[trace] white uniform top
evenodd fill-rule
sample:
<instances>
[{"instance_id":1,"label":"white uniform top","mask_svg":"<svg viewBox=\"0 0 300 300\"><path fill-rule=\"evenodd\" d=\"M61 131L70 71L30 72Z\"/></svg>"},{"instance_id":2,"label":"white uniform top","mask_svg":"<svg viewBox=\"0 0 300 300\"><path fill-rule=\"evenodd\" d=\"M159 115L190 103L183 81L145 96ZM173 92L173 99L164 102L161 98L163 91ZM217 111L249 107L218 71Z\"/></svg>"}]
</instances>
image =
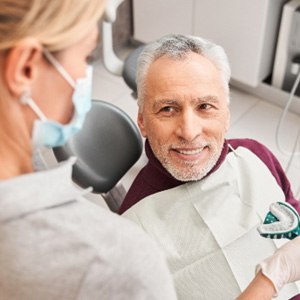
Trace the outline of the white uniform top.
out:
<instances>
[{"instance_id":1,"label":"white uniform top","mask_svg":"<svg viewBox=\"0 0 300 300\"><path fill-rule=\"evenodd\" d=\"M271 203L278 201L285 201L285 197L274 177L264 163L254 154L246 148L240 147L228 154L224 162L217 171L200 181L184 184L178 187L154 194L145 198L126 211L123 215L137 223L154 238L166 253L169 266L173 275L176 289L179 299L216 300L223 299L227 300L236 298L246 287L253 278L256 264L274 252L278 244L283 242L264 238L260 236L256 229L263 221ZM277 299L287 300L300 292L295 284L289 284L279 294Z\"/></svg>"},{"instance_id":2,"label":"white uniform top","mask_svg":"<svg viewBox=\"0 0 300 300\"><path fill-rule=\"evenodd\" d=\"M71 180L72 160L50 170L26 175L0 182L0 300L67 300L72 299L97 300L109 300L176 299L175 292L171 276L163 255L156 245L134 224L96 205L81 197L82 192L75 188Z\"/></svg>"}]
</instances>

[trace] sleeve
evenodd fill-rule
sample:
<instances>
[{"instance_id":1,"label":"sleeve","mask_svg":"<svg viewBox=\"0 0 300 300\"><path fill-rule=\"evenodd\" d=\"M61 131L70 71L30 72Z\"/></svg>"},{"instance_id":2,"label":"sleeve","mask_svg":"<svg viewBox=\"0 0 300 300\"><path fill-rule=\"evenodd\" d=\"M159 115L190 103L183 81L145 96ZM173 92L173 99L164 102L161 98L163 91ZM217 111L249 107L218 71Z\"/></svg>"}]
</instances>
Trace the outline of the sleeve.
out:
<instances>
[{"instance_id":1,"label":"sleeve","mask_svg":"<svg viewBox=\"0 0 300 300\"><path fill-rule=\"evenodd\" d=\"M126 253L126 260L120 261L116 256L114 260L104 259L100 257L96 257L90 264L86 272L81 284L78 295L78 299L100 300L121 300L125 299L136 300L160 300L163 294L163 299L170 300L177 300L172 278L163 255L161 253L156 246L146 242L143 249L139 247L134 251L128 252L127 250L132 247L126 246L122 249ZM144 243L146 241L142 239Z\"/></svg>"}]
</instances>

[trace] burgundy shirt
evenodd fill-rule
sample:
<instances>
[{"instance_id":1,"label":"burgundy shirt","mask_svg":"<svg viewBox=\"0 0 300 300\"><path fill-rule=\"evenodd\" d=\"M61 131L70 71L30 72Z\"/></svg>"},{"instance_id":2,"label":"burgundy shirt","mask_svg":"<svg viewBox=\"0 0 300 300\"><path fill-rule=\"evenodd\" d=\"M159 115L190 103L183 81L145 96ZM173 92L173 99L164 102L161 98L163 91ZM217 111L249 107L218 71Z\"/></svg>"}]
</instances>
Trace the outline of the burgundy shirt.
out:
<instances>
[{"instance_id":1,"label":"burgundy shirt","mask_svg":"<svg viewBox=\"0 0 300 300\"><path fill-rule=\"evenodd\" d=\"M176 179L169 173L165 169L154 155L147 139L145 145L146 154L149 160L145 167L144 166L135 179L130 188L119 210L119 214L123 213L136 203L147 196L165 190L170 189L185 183ZM250 139L228 139L230 140L225 140L221 154L215 166L206 176L208 176L217 170L224 161L226 157L226 155L232 151L228 146L229 143L234 150L240 146L241 146L253 152L268 168L285 194L286 200L288 202L300 213L300 205L299 201L295 199L291 190L290 184L280 164L274 155L265 146L254 140Z\"/></svg>"}]
</instances>

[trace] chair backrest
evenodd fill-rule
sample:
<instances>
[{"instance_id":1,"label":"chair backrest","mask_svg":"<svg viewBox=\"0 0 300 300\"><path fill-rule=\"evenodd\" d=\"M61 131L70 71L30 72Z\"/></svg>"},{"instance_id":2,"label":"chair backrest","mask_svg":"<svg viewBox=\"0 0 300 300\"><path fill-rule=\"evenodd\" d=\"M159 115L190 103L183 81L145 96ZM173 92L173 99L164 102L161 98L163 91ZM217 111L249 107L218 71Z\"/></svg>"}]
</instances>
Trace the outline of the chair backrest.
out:
<instances>
[{"instance_id":1,"label":"chair backrest","mask_svg":"<svg viewBox=\"0 0 300 300\"><path fill-rule=\"evenodd\" d=\"M145 45L141 45L132 51L130 53L127 57L124 62L124 66L122 72L122 76L125 82L131 89L135 94L137 91L136 75L137 63L139 56L145 47Z\"/></svg>"},{"instance_id":2,"label":"chair backrest","mask_svg":"<svg viewBox=\"0 0 300 300\"><path fill-rule=\"evenodd\" d=\"M136 125L126 113L114 105L110 103L98 100L92 100L92 110L88 114L82 130L75 135L65 146L52 149L58 161L62 161L72 156L76 156L77 160L73 172L73 180L82 187L87 187L92 186L95 193L106 193L112 189L117 183L141 156L143 146L141 136Z\"/></svg>"}]
</instances>

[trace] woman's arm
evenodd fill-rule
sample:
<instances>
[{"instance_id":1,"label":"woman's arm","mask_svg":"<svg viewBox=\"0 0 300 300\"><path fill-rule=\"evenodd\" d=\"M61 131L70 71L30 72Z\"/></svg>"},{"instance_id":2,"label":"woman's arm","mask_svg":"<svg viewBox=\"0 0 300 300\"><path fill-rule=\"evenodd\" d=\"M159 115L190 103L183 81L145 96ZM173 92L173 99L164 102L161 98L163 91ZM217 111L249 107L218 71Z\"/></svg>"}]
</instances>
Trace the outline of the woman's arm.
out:
<instances>
[{"instance_id":1,"label":"woman's arm","mask_svg":"<svg viewBox=\"0 0 300 300\"><path fill-rule=\"evenodd\" d=\"M237 299L238 300L270 300L276 293L275 287L274 286L271 280L269 279L259 271L256 275L255 277L249 285L245 290Z\"/></svg>"}]
</instances>

